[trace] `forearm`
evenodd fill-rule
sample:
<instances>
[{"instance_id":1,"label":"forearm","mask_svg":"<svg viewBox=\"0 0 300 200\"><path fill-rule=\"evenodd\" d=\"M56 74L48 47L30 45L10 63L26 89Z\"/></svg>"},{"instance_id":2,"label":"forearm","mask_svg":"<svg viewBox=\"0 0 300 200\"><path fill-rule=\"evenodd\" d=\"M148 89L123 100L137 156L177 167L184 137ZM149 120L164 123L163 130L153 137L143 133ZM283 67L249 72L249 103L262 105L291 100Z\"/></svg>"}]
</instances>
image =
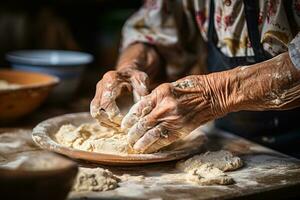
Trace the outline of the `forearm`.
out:
<instances>
[{"instance_id":1,"label":"forearm","mask_svg":"<svg viewBox=\"0 0 300 200\"><path fill-rule=\"evenodd\" d=\"M161 69L163 64L162 59L161 59L159 54L156 52L155 48L149 45L142 43L135 43L126 48L121 54L118 60L116 68L118 70L129 68L135 69L146 72L149 76L155 76L157 72Z\"/></svg>"},{"instance_id":2,"label":"forearm","mask_svg":"<svg viewBox=\"0 0 300 200\"><path fill-rule=\"evenodd\" d=\"M212 87L212 91L217 91L216 94L213 92L214 97L212 101L218 102L211 105L217 105L215 109L220 109L221 116L229 112L244 110L258 111L265 110L278 110L291 109L300 106L300 72L293 65L287 52L282 54L265 62L249 66L240 67L224 72L207 75L213 77L213 76L218 76L214 78L207 78L208 82L214 80L214 83L208 83Z\"/></svg>"}]
</instances>

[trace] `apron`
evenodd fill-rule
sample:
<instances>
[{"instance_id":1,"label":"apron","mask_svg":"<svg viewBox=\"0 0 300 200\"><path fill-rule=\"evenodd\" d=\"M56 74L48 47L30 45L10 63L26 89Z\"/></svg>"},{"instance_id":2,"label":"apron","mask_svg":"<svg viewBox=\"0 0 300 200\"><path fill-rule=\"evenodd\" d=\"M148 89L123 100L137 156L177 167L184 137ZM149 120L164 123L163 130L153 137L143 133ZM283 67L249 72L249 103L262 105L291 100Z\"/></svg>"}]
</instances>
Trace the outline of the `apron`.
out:
<instances>
[{"instance_id":1,"label":"apron","mask_svg":"<svg viewBox=\"0 0 300 200\"><path fill-rule=\"evenodd\" d=\"M300 129L298 123L300 123L300 108L286 111L265 111L259 112L253 111L242 111L229 114L222 118L215 120L215 126L220 129L248 138L262 144L284 152L290 151L295 152L297 148L299 153L300 151L298 147L300 144ZM208 72L214 72L232 69L238 66L249 65L261 62L269 59L272 57L266 52L265 52L260 42L260 37L258 27L258 0L244 0L245 17L248 29L249 38L254 52L254 56L238 57L228 57L221 52L216 46L217 38L214 22L214 0L211 0L208 34ZM294 156L300 156L297 152Z\"/></svg>"}]
</instances>

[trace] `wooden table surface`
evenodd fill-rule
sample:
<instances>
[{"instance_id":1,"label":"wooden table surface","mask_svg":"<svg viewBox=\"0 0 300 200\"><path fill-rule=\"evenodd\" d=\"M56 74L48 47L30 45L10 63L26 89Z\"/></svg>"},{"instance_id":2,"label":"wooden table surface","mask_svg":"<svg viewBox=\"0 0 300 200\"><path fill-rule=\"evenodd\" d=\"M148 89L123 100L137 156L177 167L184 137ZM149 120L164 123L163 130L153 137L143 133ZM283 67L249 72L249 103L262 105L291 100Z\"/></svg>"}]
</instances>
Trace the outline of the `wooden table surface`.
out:
<instances>
[{"instance_id":1,"label":"wooden table surface","mask_svg":"<svg viewBox=\"0 0 300 200\"><path fill-rule=\"evenodd\" d=\"M230 134L215 130L210 132L209 137L209 141L206 148L211 151L215 150L226 149L239 155L246 165L239 170L227 173L237 182L235 184L226 186L200 186L186 181L180 173L175 168L176 162L172 162L132 167L117 167L101 166L110 170L123 178L119 188L111 191L101 192L71 192L68 199L93 199L97 198L110 199L201 199L245 199L243 198L264 199L268 198L279 199L286 198L292 196L300 196L300 161L296 159L282 154ZM91 167L96 165L84 165Z\"/></svg>"},{"instance_id":2,"label":"wooden table surface","mask_svg":"<svg viewBox=\"0 0 300 200\"><path fill-rule=\"evenodd\" d=\"M199 186L185 181L183 177L175 168L175 162L163 163L132 167L118 167L100 166L108 169L123 178L119 188L111 191L101 192L71 192L68 199L153 199L226 199L233 198L237 199L242 198L265 199L269 198L276 199L292 196L300 196L300 161L272 150L227 133L214 130L208 134L209 141L207 145L207 150L216 150L225 149L234 152L243 159L245 166L239 170L227 173L237 182L233 185L225 186ZM90 99L80 99L71 102L71 104L58 106L44 106L28 117L22 119L17 122L6 125L0 125L0 127L12 127L31 128L41 121L54 116L67 113L87 111L89 106ZM86 164L80 163L85 166L95 167L100 165Z\"/></svg>"}]
</instances>

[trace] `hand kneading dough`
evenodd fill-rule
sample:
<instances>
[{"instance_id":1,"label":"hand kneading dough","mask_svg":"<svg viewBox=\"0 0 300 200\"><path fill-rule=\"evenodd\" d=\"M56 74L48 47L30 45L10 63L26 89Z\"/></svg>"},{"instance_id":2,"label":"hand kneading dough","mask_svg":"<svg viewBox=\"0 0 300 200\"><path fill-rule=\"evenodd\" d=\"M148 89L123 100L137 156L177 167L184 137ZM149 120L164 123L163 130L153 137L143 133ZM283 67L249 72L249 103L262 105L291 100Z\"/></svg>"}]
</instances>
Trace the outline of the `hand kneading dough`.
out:
<instances>
[{"instance_id":1,"label":"hand kneading dough","mask_svg":"<svg viewBox=\"0 0 300 200\"><path fill-rule=\"evenodd\" d=\"M222 151L209 152L203 153L205 154L196 155L189 159L183 162L177 162L177 168L183 171L188 173L187 179L195 182L202 185L221 184L221 185L226 184L230 184L235 183L233 179L225 174L224 171L228 171L238 169L243 165L242 160L238 157L234 157L231 153L227 151L221 150Z\"/></svg>"},{"instance_id":2,"label":"hand kneading dough","mask_svg":"<svg viewBox=\"0 0 300 200\"><path fill-rule=\"evenodd\" d=\"M88 124L83 124L78 127L70 124L64 125L60 128L58 132L54 136L56 141L59 143L68 147L86 151L111 154L126 154L130 153L130 148L127 142L127 138L125 134L121 132L118 132L112 129L101 126L97 123L86 123Z\"/></svg>"},{"instance_id":3,"label":"hand kneading dough","mask_svg":"<svg viewBox=\"0 0 300 200\"><path fill-rule=\"evenodd\" d=\"M116 177L113 173L108 170L107 170L100 168L79 168L79 171L76 178L73 188L74 191L103 191L112 190L118 187L118 183L120 179Z\"/></svg>"}]
</instances>

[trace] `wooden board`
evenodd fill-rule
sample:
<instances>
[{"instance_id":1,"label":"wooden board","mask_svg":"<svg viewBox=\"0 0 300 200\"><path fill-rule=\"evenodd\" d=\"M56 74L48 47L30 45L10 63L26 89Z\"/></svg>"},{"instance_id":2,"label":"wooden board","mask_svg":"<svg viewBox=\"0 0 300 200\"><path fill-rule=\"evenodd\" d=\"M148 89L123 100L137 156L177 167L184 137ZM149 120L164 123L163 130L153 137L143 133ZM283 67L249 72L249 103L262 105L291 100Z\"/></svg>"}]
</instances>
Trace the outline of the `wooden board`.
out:
<instances>
[{"instance_id":1,"label":"wooden board","mask_svg":"<svg viewBox=\"0 0 300 200\"><path fill-rule=\"evenodd\" d=\"M121 177L122 181L119 188L115 190L103 192L71 192L68 199L94 199L98 198L109 199L181 199L232 199L230 198L241 199L265 199L269 198L274 199L279 199L286 198L291 196L300 195L300 161L285 155L279 153L230 134L214 130L208 136L209 142L207 146L207 150L214 150L227 149L239 155L243 160L245 165L242 169L227 173L235 179L236 184L227 186L200 186L186 182L175 168L175 162L160 163L141 166L124 167L100 166L110 170ZM100 165L94 165L90 164L84 166L94 167Z\"/></svg>"}]
</instances>

